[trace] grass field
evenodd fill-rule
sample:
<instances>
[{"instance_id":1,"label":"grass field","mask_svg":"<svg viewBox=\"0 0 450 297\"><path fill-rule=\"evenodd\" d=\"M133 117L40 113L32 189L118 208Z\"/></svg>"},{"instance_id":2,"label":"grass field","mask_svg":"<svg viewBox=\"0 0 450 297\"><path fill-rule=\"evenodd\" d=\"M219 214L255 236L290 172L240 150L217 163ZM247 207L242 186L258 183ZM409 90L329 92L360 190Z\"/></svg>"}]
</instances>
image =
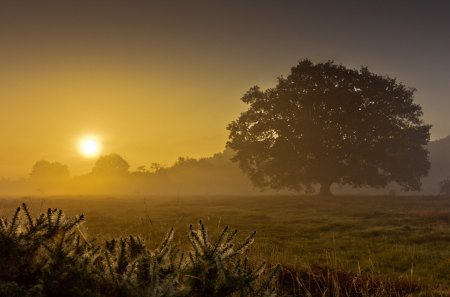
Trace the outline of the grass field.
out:
<instances>
[{"instance_id":1,"label":"grass field","mask_svg":"<svg viewBox=\"0 0 450 297\"><path fill-rule=\"evenodd\" d=\"M450 288L450 199L443 197L371 197L343 196L324 198L309 196L258 196L211 197L58 197L0 198L0 215L7 215L23 201L36 213L49 207L62 208L66 214L86 213L87 221L83 227L88 236L102 239L140 233L151 246L157 245L165 232L172 226L178 231L177 241L184 244L189 224L195 224L200 218L206 223L211 233L228 225L239 230L239 234L243 237L253 230L258 231L255 243L251 249L251 256L301 269L316 265L328 266L338 270L375 273L388 277L409 279L433 286L439 286L445 290Z\"/></svg>"}]
</instances>

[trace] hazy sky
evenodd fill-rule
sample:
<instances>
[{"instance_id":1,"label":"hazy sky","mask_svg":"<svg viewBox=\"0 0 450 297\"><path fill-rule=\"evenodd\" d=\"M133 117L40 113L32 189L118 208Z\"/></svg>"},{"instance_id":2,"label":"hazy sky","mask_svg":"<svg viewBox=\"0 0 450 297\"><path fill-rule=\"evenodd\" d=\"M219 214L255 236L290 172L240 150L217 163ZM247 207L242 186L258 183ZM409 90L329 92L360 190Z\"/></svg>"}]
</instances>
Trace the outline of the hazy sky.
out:
<instances>
[{"instance_id":1,"label":"hazy sky","mask_svg":"<svg viewBox=\"0 0 450 297\"><path fill-rule=\"evenodd\" d=\"M282 0L264 1L185 1L114 1L110 0L40 1L2 1L0 7L0 176L17 177L27 175L34 162L41 159L68 164L73 174L89 172L94 160L82 159L76 148L79 137L90 133L99 135L103 141L104 153L119 153L134 167L156 162L169 165L179 156L208 156L223 150L227 137L226 125L237 117L245 107L240 101L241 95L250 87L256 84L266 87L273 86L277 76L286 75L291 67L305 57L317 62L331 59L351 67L368 66L371 71L396 77L406 84L417 88L416 101L423 106L425 121L433 125L432 139L440 138L450 134L449 110L450 105L450 5L445 1L286 1Z\"/></svg>"}]
</instances>

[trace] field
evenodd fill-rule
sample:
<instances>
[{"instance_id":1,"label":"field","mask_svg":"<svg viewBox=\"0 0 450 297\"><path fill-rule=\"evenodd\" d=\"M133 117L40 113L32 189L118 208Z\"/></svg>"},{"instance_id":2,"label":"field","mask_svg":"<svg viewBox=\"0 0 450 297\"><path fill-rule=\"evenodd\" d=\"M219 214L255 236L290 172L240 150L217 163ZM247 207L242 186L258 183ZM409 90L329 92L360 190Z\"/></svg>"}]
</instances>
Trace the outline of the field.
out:
<instances>
[{"instance_id":1,"label":"field","mask_svg":"<svg viewBox=\"0 0 450 297\"><path fill-rule=\"evenodd\" d=\"M2 198L0 202L0 216L8 215L22 202L26 202L35 214L49 207L62 209L69 215L85 212L87 221L83 226L84 231L90 238L95 237L99 240L131 234L141 234L150 246L156 246L164 234L171 226L175 227L178 244L187 243L186 236L189 224L196 224L201 218L214 235L226 225L238 229L242 238L253 230L257 231L256 241L251 249L251 257L260 261L264 259L272 263L280 263L298 269L305 269L316 265L327 266L340 271L367 272L391 278L402 278L446 290L450 287L450 199L443 197L390 196L376 197L340 196L325 198L310 196L243 196L223 197L217 196L205 197L58 197Z\"/></svg>"}]
</instances>

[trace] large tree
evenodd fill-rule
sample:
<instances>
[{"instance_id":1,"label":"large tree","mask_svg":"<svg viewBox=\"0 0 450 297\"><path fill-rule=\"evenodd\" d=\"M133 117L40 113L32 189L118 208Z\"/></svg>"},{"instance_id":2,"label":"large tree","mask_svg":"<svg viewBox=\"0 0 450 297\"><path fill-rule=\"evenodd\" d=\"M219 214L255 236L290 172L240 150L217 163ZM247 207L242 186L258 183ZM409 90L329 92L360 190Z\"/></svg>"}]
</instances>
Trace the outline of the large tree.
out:
<instances>
[{"instance_id":1,"label":"large tree","mask_svg":"<svg viewBox=\"0 0 450 297\"><path fill-rule=\"evenodd\" d=\"M374 74L364 67L359 70L346 68L331 61L315 64L308 60L304 60L292 69L287 78L279 77L277 86L263 91L257 86L253 87L242 97L242 101L248 105L248 110L242 113L239 118L228 126L230 133L227 145L236 151L233 161L238 162L240 167L251 179L256 187L265 188L298 190L309 189L316 184L321 184L320 194L331 194L330 186L334 183L358 186L385 187L389 182L397 182L404 190L420 190L421 186L420 180L429 170L428 152L425 147L429 139L430 125L425 125L421 118L422 108L412 100L416 89L407 87L390 77Z\"/></svg>"}]
</instances>

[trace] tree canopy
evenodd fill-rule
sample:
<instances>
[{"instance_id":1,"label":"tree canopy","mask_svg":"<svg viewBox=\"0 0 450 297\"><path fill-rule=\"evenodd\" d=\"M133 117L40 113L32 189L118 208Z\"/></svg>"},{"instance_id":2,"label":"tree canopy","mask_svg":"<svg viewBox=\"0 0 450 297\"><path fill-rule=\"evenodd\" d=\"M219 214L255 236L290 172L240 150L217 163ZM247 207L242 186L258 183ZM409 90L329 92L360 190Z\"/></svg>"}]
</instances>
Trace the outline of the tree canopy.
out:
<instances>
[{"instance_id":1,"label":"tree canopy","mask_svg":"<svg viewBox=\"0 0 450 297\"><path fill-rule=\"evenodd\" d=\"M407 87L393 78L372 73L365 66L358 70L346 68L331 61L315 64L306 59L291 69L291 73L286 77L280 77L276 86L263 91L257 86L250 88L241 100L248 105L248 109L227 127L230 132L227 145L236 152L232 160L239 163L240 168L250 177L254 185L262 189L266 188L298 190L312 189L313 184L321 184L321 194L330 194L330 185L334 183L356 186L384 187L390 182L397 182L404 190L419 190L421 186L420 180L429 170L428 152L425 147L429 140L430 125L425 125L421 118L422 112L421 106L413 102L415 89Z\"/></svg>"},{"instance_id":2,"label":"tree canopy","mask_svg":"<svg viewBox=\"0 0 450 297\"><path fill-rule=\"evenodd\" d=\"M128 162L119 155L117 154L111 154L105 155L100 157L96 162L92 170L92 174L102 176L121 176L129 174L129 170L130 166Z\"/></svg>"},{"instance_id":3,"label":"tree canopy","mask_svg":"<svg viewBox=\"0 0 450 297\"><path fill-rule=\"evenodd\" d=\"M68 178L70 175L67 165L64 165L58 162L51 162L44 160L36 162L33 166L31 170L30 176L33 180L42 179L50 179L58 181L59 180Z\"/></svg>"}]
</instances>

